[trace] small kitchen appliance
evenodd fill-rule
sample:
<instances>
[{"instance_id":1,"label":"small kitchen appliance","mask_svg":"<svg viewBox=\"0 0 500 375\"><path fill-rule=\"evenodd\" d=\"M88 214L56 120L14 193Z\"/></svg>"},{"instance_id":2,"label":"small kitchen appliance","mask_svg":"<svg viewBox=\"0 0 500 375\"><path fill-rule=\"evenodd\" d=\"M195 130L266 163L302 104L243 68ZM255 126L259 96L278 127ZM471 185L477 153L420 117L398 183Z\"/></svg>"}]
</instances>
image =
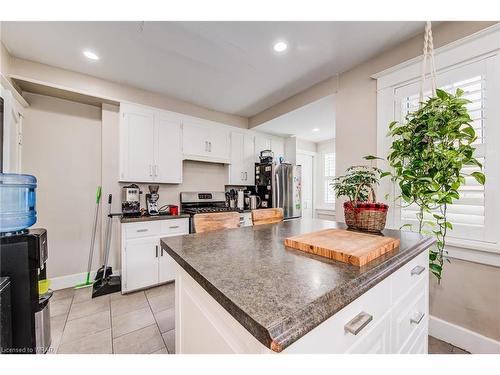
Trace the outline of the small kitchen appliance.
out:
<instances>
[{"instance_id":1,"label":"small kitchen appliance","mask_svg":"<svg viewBox=\"0 0 500 375\"><path fill-rule=\"evenodd\" d=\"M250 195L249 198L249 208L252 210L254 210L260 207L261 202L261 198L257 195Z\"/></svg>"},{"instance_id":2,"label":"small kitchen appliance","mask_svg":"<svg viewBox=\"0 0 500 375\"><path fill-rule=\"evenodd\" d=\"M48 257L47 234L46 229L30 229L12 233L1 233L0 238L0 277L9 277L11 285L11 315L12 337L10 347L1 347L0 352L7 353L34 354L47 352L51 344L50 313L50 300L53 293L50 289L40 295L39 282L45 280L47 272L46 263Z\"/></svg>"},{"instance_id":3,"label":"small kitchen appliance","mask_svg":"<svg viewBox=\"0 0 500 375\"><path fill-rule=\"evenodd\" d=\"M124 216L136 216L140 215L140 196L141 192L138 185L134 184L133 184L122 187L122 212Z\"/></svg>"},{"instance_id":4,"label":"small kitchen appliance","mask_svg":"<svg viewBox=\"0 0 500 375\"><path fill-rule=\"evenodd\" d=\"M147 210L148 214L153 216L159 214L158 203L159 196L158 192L159 188L159 185L149 185L148 187L150 193L146 194L146 200Z\"/></svg>"},{"instance_id":5,"label":"small kitchen appliance","mask_svg":"<svg viewBox=\"0 0 500 375\"><path fill-rule=\"evenodd\" d=\"M260 156L259 157L260 163L273 163L274 155L273 151L269 150L264 150L260 152Z\"/></svg>"}]
</instances>

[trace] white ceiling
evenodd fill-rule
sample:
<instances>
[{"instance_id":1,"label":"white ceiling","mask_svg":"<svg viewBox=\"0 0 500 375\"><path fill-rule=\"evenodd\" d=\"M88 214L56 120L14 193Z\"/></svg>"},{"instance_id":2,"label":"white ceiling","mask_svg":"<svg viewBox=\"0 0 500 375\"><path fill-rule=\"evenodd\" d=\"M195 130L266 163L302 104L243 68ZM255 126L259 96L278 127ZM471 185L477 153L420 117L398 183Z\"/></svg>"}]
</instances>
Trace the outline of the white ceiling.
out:
<instances>
[{"instance_id":1,"label":"white ceiling","mask_svg":"<svg viewBox=\"0 0 500 375\"><path fill-rule=\"evenodd\" d=\"M251 116L337 73L343 72L422 31L424 22L171 22L2 22L2 41L14 56L47 64L164 94L188 101L211 109L244 116ZM271 47L277 40L286 40L290 46L286 53L276 54ZM81 53L85 48L95 51L101 58L98 62L88 61Z\"/></svg>"},{"instance_id":2,"label":"white ceiling","mask_svg":"<svg viewBox=\"0 0 500 375\"><path fill-rule=\"evenodd\" d=\"M314 102L278 117L258 126L252 129L283 136L292 136L309 141L318 142L329 140L335 137L335 110L334 95L331 95ZM315 131L312 129L320 129Z\"/></svg>"}]
</instances>

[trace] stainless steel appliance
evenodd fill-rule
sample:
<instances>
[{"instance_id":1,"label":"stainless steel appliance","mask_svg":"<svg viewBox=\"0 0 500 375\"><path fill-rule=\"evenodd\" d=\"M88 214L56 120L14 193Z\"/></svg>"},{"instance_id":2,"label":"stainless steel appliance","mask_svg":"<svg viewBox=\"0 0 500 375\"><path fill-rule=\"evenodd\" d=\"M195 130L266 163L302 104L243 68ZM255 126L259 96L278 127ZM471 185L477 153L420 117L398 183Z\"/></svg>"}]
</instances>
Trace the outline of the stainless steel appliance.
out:
<instances>
[{"instance_id":1,"label":"stainless steel appliance","mask_svg":"<svg viewBox=\"0 0 500 375\"><path fill-rule=\"evenodd\" d=\"M12 317L11 294L11 283L9 277L0 277L0 354L4 353L4 348L8 349L12 347Z\"/></svg>"},{"instance_id":2,"label":"stainless steel appliance","mask_svg":"<svg viewBox=\"0 0 500 375\"><path fill-rule=\"evenodd\" d=\"M150 193L146 194L146 198L147 210L149 215L157 215L159 214L158 205L157 203L159 198L158 189L159 191L159 185L150 185L148 186Z\"/></svg>"},{"instance_id":3,"label":"stainless steel appliance","mask_svg":"<svg viewBox=\"0 0 500 375\"><path fill-rule=\"evenodd\" d=\"M49 348L51 344L50 315L50 300L52 296L52 290L39 296L38 281L46 279L46 262L48 257L47 234L46 229L31 229L16 233L2 234L0 238L0 276L10 278L11 284L12 337L12 345L8 348L1 347L3 352L16 353L45 353Z\"/></svg>"},{"instance_id":4,"label":"stainless steel appliance","mask_svg":"<svg viewBox=\"0 0 500 375\"><path fill-rule=\"evenodd\" d=\"M131 184L123 187L122 190L122 212L124 216L133 216L140 215L140 196L141 192L139 186L135 184Z\"/></svg>"},{"instance_id":5,"label":"stainless steel appliance","mask_svg":"<svg viewBox=\"0 0 500 375\"><path fill-rule=\"evenodd\" d=\"M194 233L194 228L193 219L194 215L202 213L222 212L235 211L239 211L238 209L226 206L226 192L180 192L180 198L181 212L190 215L190 233Z\"/></svg>"},{"instance_id":6,"label":"stainless steel appliance","mask_svg":"<svg viewBox=\"0 0 500 375\"><path fill-rule=\"evenodd\" d=\"M283 208L284 214L284 219L301 218L301 167L287 163L282 163L276 166L271 163L255 163L255 178L257 191L257 195L261 198L261 208L267 208L276 207Z\"/></svg>"},{"instance_id":7,"label":"stainless steel appliance","mask_svg":"<svg viewBox=\"0 0 500 375\"><path fill-rule=\"evenodd\" d=\"M249 198L249 208L252 210L254 210L260 207L261 202L261 198L257 195L250 195Z\"/></svg>"}]
</instances>

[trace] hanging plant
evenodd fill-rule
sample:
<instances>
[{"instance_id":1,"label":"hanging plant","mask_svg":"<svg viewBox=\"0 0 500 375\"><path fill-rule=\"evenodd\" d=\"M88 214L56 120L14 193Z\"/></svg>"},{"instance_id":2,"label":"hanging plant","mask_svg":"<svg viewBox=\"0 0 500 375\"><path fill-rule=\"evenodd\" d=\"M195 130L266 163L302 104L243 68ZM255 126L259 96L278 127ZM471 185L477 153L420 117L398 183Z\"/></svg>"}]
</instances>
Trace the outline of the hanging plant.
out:
<instances>
[{"instance_id":1,"label":"hanging plant","mask_svg":"<svg viewBox=\"0 0 500 375\"><path fill-rule=\"evenodd\" d=\"M433 233L437 240L435 249L430 249L430 271L440 280L442 276L444 262L446 258L446 236L453 227L447 215L448 206L460 198L459 189L465 182L464 166L476 165L479 170L469 174L483 185L485 181L481 163L475 158L473 144L477 137L466 105L471 102L461 97L463 92L460 88L453 94L437 89L435 96L422 103L419 109L407 115L404 123L392 122L389 126L389 135L394 138L387 160L393 169L393 180L399 184L402 200L405 204L418 206L418 232L425 234Z\"/></svg>"}]
</instances>

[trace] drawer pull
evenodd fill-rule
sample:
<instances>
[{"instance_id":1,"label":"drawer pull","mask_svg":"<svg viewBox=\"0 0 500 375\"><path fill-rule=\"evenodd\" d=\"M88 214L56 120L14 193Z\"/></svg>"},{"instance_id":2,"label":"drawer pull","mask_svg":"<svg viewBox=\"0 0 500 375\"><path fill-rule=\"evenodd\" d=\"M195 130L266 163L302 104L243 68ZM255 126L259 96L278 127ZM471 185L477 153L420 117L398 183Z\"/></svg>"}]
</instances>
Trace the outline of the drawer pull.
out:
<instances>
[{"instance_id":1,"label":"drawer pull","mask_svg":"<svg viewBox=\"0 0 500 375\"><path fill-rule=\"evenodd\" d=\"M422 320L425 315L426 314L422 312L418 312L411 318L410 319L410 323L419 324Z\"/></svg>"},{"instance_id":2,"label":"drawer pull","mask_svg":"<svg viewBox=\"0 0 500 375\"><path fill-rule=\"evenodd\" d=\"M155 246L156 250L156 258L158 258L158 245Z\"/></svg>"},{"instance_id":3,"label":"drawer pull","mask_svg":"<svg viewBox=\"0 0 500 375\"><path fill-rule=\"evenodd\" d=\"M425 267L418 265L411 270L411 275L420 275L425 269Z\"/></svg>"},{"instance_id":4,"label":"drawer pull","mask_svg":"<svg viewBox=\"0 0 500 375\"><path fill-rule=\"evenodd\" d=\"M139 229L135 232L146 232L149 230L145 228L146 229Z\"/></svg>"},{"instance_id":5,"label":"drawer pull","mask_svg":"<svg viewBox=\"0 0 500 375\"><path fill-rule=\"evenodd\" d=\"M175 229L179 228L179 225L176 225L168 227L171 229Z\"/></svg>"},{"instance_id":6,"label":"drawer pull","mask_svg":"<svg viewBox=\"0 0 500 375\"><path fill-rule=\"evenodd\" d=\"M344 326L345 332L352 333L350 334L356 335L366 326L372 321L373 317L373 316L367 313L363 312L361 312Z\"/></svg>"}]
</instances>

